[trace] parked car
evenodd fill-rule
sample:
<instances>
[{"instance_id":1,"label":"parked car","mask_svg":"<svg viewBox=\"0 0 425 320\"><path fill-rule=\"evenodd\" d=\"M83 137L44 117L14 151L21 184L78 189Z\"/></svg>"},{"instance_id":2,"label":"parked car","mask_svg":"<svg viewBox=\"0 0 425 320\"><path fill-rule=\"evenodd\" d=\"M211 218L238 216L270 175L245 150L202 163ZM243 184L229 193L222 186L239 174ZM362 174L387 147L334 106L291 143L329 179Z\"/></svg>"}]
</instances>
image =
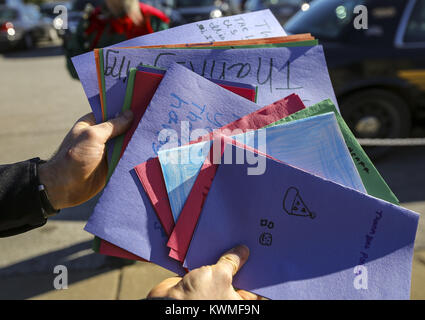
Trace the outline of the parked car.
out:
<instances>
[{"instance_id":1,"label":"parked car","mask_svg":"<svg viewBox=\"0 0 425 320\"><path fill-rule=\"evenodd\" d=\"M311 0L247 0L245 4L245 11L253 11L265 9L269 8L281 24L285 23L294 15L300 10L308 10Z\"/></svg>"},{"instance_id":2,"label":"parked car","mask_svg":"<svg viewBox=\"0 0 425 320\"><path fill-rule=\"evenodd\" d=\"M362 138L400 138L409 136L413 125L422 124L425 118L425 0L316 0L312 2L309 10L297 13L284 27L288 33L300 33L309 32L319 39L324 48L330 74L343 117L356 136ZM353 22L357 16L353 10L358 5L365 5L368 13L368 29L355 29ZM382 149L371 150L372 155L379 154Z\"/></svg>"},{"instance_id":3,"label":"parked car","mask_svg":"<svg viewBox=\"0 0 425 320\"><path fill-rule=\"evenodd\" d=\"M43 14L41 11L39 6L32 4L26 4L25 7L27 12L27 16L29 16L32 20L36 21L36 26L34 32L34 40L37 41L41 39L50 40L54 40L58 39L56 31L54 27L52 18Z\"/></svg>"},{"instance_id":4,"label":"parked car","mask_svg":"<svg viewBox=\"0 0 425 320\"><path fill-rule=\"evenodd\" d=\"M31 48L35 45L37 41L43 38L49 38L51 35L52 26L45 20L43 18L35 5L16 5L12 6L4 5L0 5L0 47L3 49L13 48L19 46L27 48Z\"/></svg>"}]
</instances>

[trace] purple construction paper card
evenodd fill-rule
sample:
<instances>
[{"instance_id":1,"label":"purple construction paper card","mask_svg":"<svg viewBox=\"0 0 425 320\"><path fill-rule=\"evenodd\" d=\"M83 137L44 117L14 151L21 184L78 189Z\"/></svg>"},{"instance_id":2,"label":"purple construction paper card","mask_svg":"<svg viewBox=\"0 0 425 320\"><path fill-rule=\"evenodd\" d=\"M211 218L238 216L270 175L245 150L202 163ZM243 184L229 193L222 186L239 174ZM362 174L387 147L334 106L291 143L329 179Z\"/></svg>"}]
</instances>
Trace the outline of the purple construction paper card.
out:
<instances>
[{"instance_id":1,"label":"purple construction paper card","mask_svg":"<svg viewBox=\"0 0 425 320\"><path fill-rule=\"evenodd\" d=\"M134 167L157 155L158 148L163 148L177 146L173 143L183 136L179 133L185 120L188 129L207 129L211 131L235 120L260 108L258 105L227 90L196 74L182 66L175 64L168 69L114 172L85 228L89 232L126 250L138 256L163 266L173 271L181 274L183 270L176 261L168 257L167 239L164 235L162 228L149 200L138 179L134 179ZM164 136L159 143L159 133L163 128L174 129L179 136Z\"/></svg>"},{"instance_id":2,"label":"purple construction paper card","mask_svg":"<svg viewBox=\"0 0 425 320\"><path fill-rule=\"evenodd\" d=\"M234 287L251 291L270 299L409 299L412 260L413 250L419 215L413 212L313 175L285 164L261 157L267 163L265 175L247 176L248 165L221 164L211 187L186 258L185 265L190 269L215 263L222 253L238 244L246 244L250 250L250 258L234 279Z\"/></svg>"},{"instance_id":3,"label":"purple construction paper card","mask_svg":"<svg viewBox=\"0 0 425 320\"><path fill-rule=\"evenodd\" d=\"M239 40L261 38L285 36L286 34L278 21L269 9L237 15L207 20L184 25L158 32L135 38L114 45L113 47L125 47L155 45L180 44L188 43ZM98 122L101 118L101 109L97 76L95 61L93 52L89 52L72 58L73 63L95 116ZM127 70L127 64L122 66Z\"/></svg>"},{"instance_id":4,"label":"purple construction paper card","mask_svg":"<svg viewBox=\"0 0 425 320\"><path fill-rule=\"evenodd\" d=\"M120 104L121 106L119 110L113 110L117 113L121 111L123 106L127 88L127 83L119 82L116 86L115 90L113 90L113 94L109 93L106 103L109 105L118 107ZM217 84L249 89L253 90L257 89L253 85L249 84L238 83L233 81L229 81L212 79L211 81ZM140 65L136 68L140 71L149 72L158 74L163 75L166 73L166 69L161 69ZM108 159L111 159L114 148L115 138L107 142ZM109 114L108 117L112 116L112 114ZM108 104L108 101L112 103Z\"/></svg>"},{"instance_id":5,"label":"purple construction paper card","mask_svg":"<svg viewBox=\"0 0 425 320\"><path fill-rule=\"evenodd\" d=\"M258 97L257 104L262 105L268 105L291 93L295 93L302 97L305 105L311 105L330 98L337 107L337 102L329 75L322 46L309 46L305 47L291 47L236 49L128 49L113 48L103 50L105 75L105 89L108 116L112 116L121 110L126 85L125 80L128 68L135 67L141 64L167 69L171 63L176 62L207 78L250 84L258 86Z\"/></svg>"}]
</instances>

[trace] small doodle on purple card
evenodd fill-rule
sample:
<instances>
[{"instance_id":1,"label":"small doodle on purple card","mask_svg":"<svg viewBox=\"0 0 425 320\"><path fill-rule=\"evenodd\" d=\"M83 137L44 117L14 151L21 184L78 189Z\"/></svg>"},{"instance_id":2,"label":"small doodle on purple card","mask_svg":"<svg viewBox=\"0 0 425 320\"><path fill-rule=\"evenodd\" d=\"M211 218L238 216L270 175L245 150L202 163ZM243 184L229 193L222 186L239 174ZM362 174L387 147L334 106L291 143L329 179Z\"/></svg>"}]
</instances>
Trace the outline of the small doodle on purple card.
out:
<instances>
[{"instance_id":1,"label":"small doodle on purple card","mask_svg":"<svg viewBox=\"0 0 425 320\"><path fill-rule=\"evenodd\" d=\"M273 237L271 233L269 232L262 232L259 238L259 243L264 246L271 246L272 244L272 239ZM261 219L260 222L260 226L266 229L270 229L267 231L269 231L274 228L274 222L270 220L266 219Z\"/></svg>"},{"instance_id":2,"label":"small doodle on purple card","mask_svg":"<svg viewBox=\"0 0 425 320\"><path fill-rule=\"evenodd\" d=\"M316 219L316 214L310 211L306 205L301 197L298 189L294 187L287 188L283 202L283 207L286 212L290 215L309 217L312 219Z\"/></svg>"},{"instance_id":3,"label":"small doodle on purple card","mask_svg":"<svg viewBox=\"0 0 425 320\"><path fill-rule=\"evenodd\" d=\"M272 234L268 233L269 232L265 232L261 234L259 239L259 243L264 246L271 246L272 244Z\"/></svg>"},{"instance_id":4,"label":"small doodle on purple card","mask_svg":"<svg viewBox=\"0 0 425 320\"><path fill-rule=\"evenodd\" d=\"M269 221L266 219L261 219L260 224L263 227L268 227L269 229L273 229L274 227L274 223L273 221Z\"/></svg>"}]
</instances>

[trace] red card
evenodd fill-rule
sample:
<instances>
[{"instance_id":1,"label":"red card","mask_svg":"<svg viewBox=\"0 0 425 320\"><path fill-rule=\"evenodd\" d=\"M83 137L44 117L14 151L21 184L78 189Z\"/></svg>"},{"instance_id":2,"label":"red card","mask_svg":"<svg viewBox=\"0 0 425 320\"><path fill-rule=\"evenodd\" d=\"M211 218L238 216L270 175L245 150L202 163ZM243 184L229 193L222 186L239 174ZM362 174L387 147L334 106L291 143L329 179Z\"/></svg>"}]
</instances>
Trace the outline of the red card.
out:
<instances>
[{"instance_id":1,"label":"red card","mask_svg":"<svg viewBox=\"0 0 425 320\"><path fill-rule=\"evenodd\" d=\"M146 260L131 253L107 241L102 239L100 243L99 252L99 253L107 255L126 259L133 260L146 261Z\"/></svg>"}]
</instances>

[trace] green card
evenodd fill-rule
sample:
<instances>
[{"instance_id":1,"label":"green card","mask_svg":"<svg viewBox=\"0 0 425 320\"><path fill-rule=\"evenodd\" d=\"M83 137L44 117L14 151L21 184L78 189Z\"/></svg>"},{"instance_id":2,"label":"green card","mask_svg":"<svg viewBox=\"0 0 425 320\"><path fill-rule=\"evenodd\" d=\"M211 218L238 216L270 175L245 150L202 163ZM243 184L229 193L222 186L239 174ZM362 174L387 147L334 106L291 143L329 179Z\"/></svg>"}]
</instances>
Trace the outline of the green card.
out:
<instances>
[{"instance_id":1,"label":"green card","mask_svg":"<svg viewBox=\"0 0 425 320\"><path fill-rule=\"evenodd\" d=\"M108 182L119 160L125 136L125 133L115 138L115 141L113 150L112 155L108 162L108 167L107 182ZM123 104L122 111L130 110L132 101L134 85L135 77L137 70L136 68L131 68L127 80L127 84L124 102Z\"/></svg>"}]
</instances>

